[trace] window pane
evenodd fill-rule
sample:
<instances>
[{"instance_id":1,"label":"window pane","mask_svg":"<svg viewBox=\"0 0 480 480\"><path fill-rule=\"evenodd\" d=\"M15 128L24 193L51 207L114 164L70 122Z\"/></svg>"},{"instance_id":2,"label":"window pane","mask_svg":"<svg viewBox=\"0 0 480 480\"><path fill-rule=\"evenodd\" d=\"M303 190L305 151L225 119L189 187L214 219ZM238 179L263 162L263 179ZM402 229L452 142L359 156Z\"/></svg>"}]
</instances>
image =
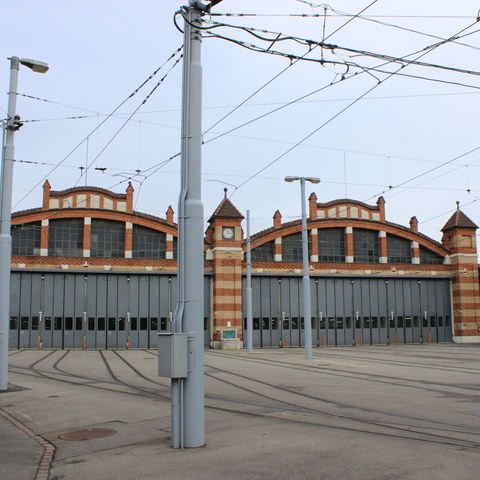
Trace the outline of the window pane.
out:
<instances>
[{"instance_id":1,"label":"window pane","mask_svg":"<svg viewBox=\"0 0 480 480\"><path fill-rule=\"evenodd\" d=\"M255 330L259 330L260 328L260 319L258 318L253 318L253 329Z\"/></svg>"},{"instance_id":2,"label":"window pane","mask_svg":"<svg viewBox=\"0 0 480 480\"><path fill-rule=\"evenodd\" d=\"M118 330L120 331L124 331L125 329L125 318L122 317L118 319Z\"/></svg>"},{"instance_id":3,"label":"window pane","mask_svg":"<svg viewBox=\"0 0 480 480\"><path fill-rule=\"evenodd\" d=\"M318 229L318 240L319 262L345 262L345 234L344 229L337 228L333 229Z\"/></svg>"},{"instance_id":4,"label":"window pane","mask_svg":"<svg viewBox=\"0 0 480 480\"><path fill-rule=\"evenodd\" d=\"M162 317L160 321L160 328L162 331L166 331L167 329L167 318L163 317ZM204 329L205 331L205 328Z\"/></svg>"},{"instance_id":5,"label":"window pane","mask_svg":"<svg viewBox=\"0 0 480 480\"><path fill-rule=\"evenodd\" d=\"M105 331L105 318L103 317L99 317L97 321L98 323L98 330L101 331Z\"/></svg>"},{"instance_id":6,"label":"window pane","mask_svg":"<svg viewBox=\"0 0 480 480\"><path fill-rule=\"evenodd\" d=\"M292 317L291 320L291 328L297 330L299 325L298 322L298 317Z\"/></svg>"},{"instance_id":7,"label":"window pane","mask_svg":"<svg viewBox=\"0 0 480 480\"><path fill-rule=\"evenodd\" d=\"M255 248L251 252L251 257L252 261L274 261L274 242L272 241Z\"/></svg>"},{"instance_id":8,"label":"window pane","mask_svg":"<svg viewBox=\"0 0 480 480\"><path fill-rule=\"evenodd\" d=\"M62 330L62 317L54 317L54 330Z\"/></svg>"},{"instance_id":9,"label":"window pane","mask_svg":"<svg viewBox=\"0 0 480 480\"><path fill-rule=\"evenodd\" d=\"M153 331L157 331L158 329L158 318L151 318L150 321L150 330Z\"/></svg>"},{"instance_id":10,"label":"window pane","mask_svg":"<svg viewBox=\"0 0 480 480\"><path fill-rule=\"evenodd\" d=\"M28 330L29 328L29 317L25 316L22 316L21 319L21 330Z\"/></svg>"},{"instance_id":11,"label":"window pane","mask_svg":"<svg viewBox=\"0 0 480 480\"><path fill-rule=\"evenodd\" d=\"M73 329L73 318L71 317L65 317L65 330L69 330L69 331Z\"/></svg>"},{"instance_id":12,"label":"window pane","mask_svg":"<svg viewBox=\"0 0 480 480\"><path fill-rule=\"evenodd\" d=\"M111 331L115 331L116 329L116 318L114 317L109 317L108 320L108 330Z\"/></svg>"},{"instance_id":13,"label":"window pane","mask_svg":"<svg viewBox=\"0 0 480 480\"><path fill-rule=\"evenodd\" d=\"M292 262L301 262L303 257L302 254L302 240L301 233L291 235L282 237L282 260L285 262L291 261Z\"/></svg>"},{"instance_id":14,"label":"window pane","mask_svg":"<svg viewBox=\"0 0 480 480\"><path fill-rule=\"evenodd\" d=\"M39 221L34 223L19 225L12 225L11 229L12 255L31 256L36 255L40 255L40 245L41 225Z\"/></svg>"},{"instance_id":15,"label":"window pane","mask_svg":"<svg viewBox=\"0 0 480 480\"><path fill-rule=\"evenodd\" d=\"M95 318L93 317L89 317L88 320L88 330L90 331L94 331L95 329Z\"/></svg>"},{"instance_id":16,"label":"window pane","mask_svg":"<svg viewBox=\"0 0 480 480\"><path fill-rule=\"evenodd\" d=\"M18 326L18 318L16 317L10 317L10 329L13 330L17 330Z\"/></svg>"},{"instance_id":17,"label":"window pane","mask_svg":"<svg viewBox=\"0 0 480 480\"><path fill-rule=\"evenodd\" d=\"M378 244L378 232L373 230L357 229L353 229L354 253L354 261L358 263L379 263Z\"/></svg>"},{"instance_id":18,"label":"window pane","mask_svg":"<svg viewBox=\"0 0 480 480\"><path fill-rule=\"evenodd\" d=\"M164 259L166 251L166 233L160 232L133 224L133 249L132 254L133 258L141 258Z\"/></svg>"},{"instance_id":19,"label":"window pane","mask_svg":"<svg viewBox=\"0 0 480 480\"><path fill-rule=\"evenodd\" d=\"M63 219L61 220L49 220L48 251L49 256L66 257L83 257L83 235L84 223L83 219Z\"/></svg>"},{"instance_id":20,"label":"window pane","mask_svg":"<svg viewBox=\"0 0 480 480\"><path fill-rule=\"evenodd\" d=\"M38 316L34 316L33 318L32 316L32 325L31 329L34 330L38 330L39 326L39 318Z\"/></svg>"},{"instance_id":21,"label":"window pane","mask_svg":"<svg viewBox=\"0 0 480 480\"><path fill-rule=\"evenodd\" d=\"M125 224L120 222L105 220L92 219L91 228L91 257L114 258L121 258L125 256Z\"/></svg>"},{"instance_id":22,"label":"window pane","mask_svg":"<svg viewBox=\"0 0 480 480\"><path fill-rule=\"evenodd\" d=\"M130 330L137 330L137 317L131 317L130 322Z\"/></svg>"},{"instance_id":23,"label":"window pane","mask_svg":"<svg viewBox=\"0 0 480 480\"><path fill-rule=\"evenodd\" d=\"M423 264L443 264L444 262L444 258L436 253L422 246L420 246L420 263Z\"/></svg>"},{"instance_id":24,"label":"window pane","mask_svg":"<svg viewBox=\"0 0 480 480\"><path fill-rule=\"evenodd\" d=\"M278 328L278 318L275 317L271 319L271 326L272 330L277 330Z\"/></svg>"},{"instance_id":25,"label":"window pane","mask_svg":"<svg viewBox=\"0 0 480 480\"><path fill-rule=\"evenodd\" d=\"M388 263L397 263L406 264L411 263L412 259L411 254L411 243L410 241L397 236L391 235L387 235L387 247Z\"/></svg>"},{"instance_id":26,"label":"window pane","mask_svg":"<svg viewBox=\"0 0 480 480\"><path fill-rule=\"evenodd\" d=\"M148 328L148 319L145 317L141 317L140 320L140 330L143 331L147 330Z\"/></svg>"},{"instance_id":27,"label":"window pane","mask_svg":"<svg viewBox=\"0 0 480 480\"><path fill-rule=\"evenodd\" d=\"M44 330L50 331L52 328L52 321L51 317L45 317L45 318Z\"/></svg>"}]
</instances>

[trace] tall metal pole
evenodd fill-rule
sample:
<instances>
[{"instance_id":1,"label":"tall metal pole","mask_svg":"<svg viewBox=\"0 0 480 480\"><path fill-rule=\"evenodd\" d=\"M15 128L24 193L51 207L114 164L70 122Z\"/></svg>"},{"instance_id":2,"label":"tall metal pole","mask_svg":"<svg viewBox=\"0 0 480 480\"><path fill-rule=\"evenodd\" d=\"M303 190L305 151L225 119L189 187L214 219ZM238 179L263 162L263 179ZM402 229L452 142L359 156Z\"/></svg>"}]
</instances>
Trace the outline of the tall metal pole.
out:
<instances>
[{"instance_id":1,"label":"tall metal pole","mask_svg":"<svg viewBox=\"0 0 480 480\"><path fill-rule=\"evenodd\" d=\"M303 269L303 277L302 281L303 291L304 330L305 344L305 359L312 359L312 341L311 318L311 300L310 283L309 270L308 247L307 221L306 216L305 184L305 177L300 177L301 191L302 217L302 247Z\"/></svg>"},{"instance_id":2,"label":"tall metal pole","mask_svg":"<svg viewBox=\"0 0 480 480\"><path fill-rule=\"evenodd\" d=\"M173 331L188 333L188 377L184 379L172 379L172 444L173 448L192 447L202 447L205 443L203 318L204 314L203 233L204 212L201 197L201 136L202 78L201 55L201 32L196 26L201 24L201 11L197 9L192 0L189 6L181 9L185 19L182 109L181 156L181 190L179 200L178 251L178 303L173 322Z\"/></svg>"},{"instance_id":3,"label":"tall metal pole","mask_svg":"<svg viewBox=\"0 0 480 480\"><path fill-rule=\"evenodd\" d=\"M8 342L10 307L10 281L11 259L11 216L14 149L14 134L16 129L15 122L18 75L20 61L18 57L11 57L10 62L10 80L8 98L8 104L5 139L3 154L1 184L1 207L0 230L0 391L8 390Z\"/></svg>"},{"instance_id":4,"label":"tall metal pole","mask_svg":"<svg viewBox=\"0 0 480 480\"><path fill-rule=\"evenodd\" d=\"M14 133L22 125L16 115L16 103L19 68L21 64L38 73L44 73L48 70L48 66L45 62L17 57L10 57L10 82L9 86L7 120L5 124L4 142L2 152L0 200L0 317L0 391L8 390L8 341L10 306L10 282L11 260L11 213L13 182L14 142Z\"/></svg>"},{"instance_id":5,"label":"tall metal pole","mask_svg":"<svg viewBox=\"0 0 480 480\"><path fill-rule=\"evenodd\" d=\"M247 352L252 352L253 347L252 344L253 335L252 300L251 272L251 253L250 230L250 212L248 209L246 212L247 228L247 281L246 292L247 326Z\"/></svg>"}]
</instances>

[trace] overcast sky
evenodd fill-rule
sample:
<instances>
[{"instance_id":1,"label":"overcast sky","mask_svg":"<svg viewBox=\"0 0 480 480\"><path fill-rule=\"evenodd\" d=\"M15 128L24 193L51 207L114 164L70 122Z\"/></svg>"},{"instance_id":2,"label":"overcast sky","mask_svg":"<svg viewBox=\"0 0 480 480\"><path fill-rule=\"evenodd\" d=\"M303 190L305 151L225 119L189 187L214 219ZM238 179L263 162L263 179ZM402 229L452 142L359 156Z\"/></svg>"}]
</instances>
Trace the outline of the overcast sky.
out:
<instances>
[{"instance_id":1,"label":"overcast sky","mask_svg":"<svg viewBox=\"0 0 480 480\"><path fill-rule=\"evenodd\" d=\"M273 213L279 208L285 222L300 217L300 186L283 182L284 175L321 177L322 184L306 186L308 194L315 190L320 203L346 197L374 204L382 192L386 201L387 220L407 226L411 216L418 216L420 231L439 241L441 229L459 201L463 211L475 222L480 224L480 182L480 139L478 129L480 23L476 23L479 3L469 0L403 0L331 0L326 8L315 3L291 0L224 0L214 12L253 14L242 16L214 16L207 20L268 31L264 37L290 36L337 45L334 50L315 48L308 55L306 46L292 40L271 44L230 26L210 30L231 40L248 42L258 47L318 61L291 62L288 58L251 51L225 39L207 38L203 41L204 95L203 201L207 220L223 197L223 187L240 211L251 210L252 233L271 226ZM36 98L18 96L17 111L26 124L15 136L14 211L41 206L41 185L47 177L54 191L86 184L80 168L89 165L86 183L124 193L130 177L135 189L137 210L162 217L170 204L177 211L180 176L178 154L180 146L181 67L175 56L131 99L121 104L184 43L173 22L174 13L183 4L174 0L115 0L67 2L58 0L20 0L2 3L3 26L0 47L0 108L6 117L9 68L7 57L14 55L48 62L51 68L45 76L20 68L18 93ZM436 66L394 63L378 55L424 62ZM165 78L142 106L140 105L161 79ZM461 39L440 43L459 34Z\"/></svg>"}]
</instances>

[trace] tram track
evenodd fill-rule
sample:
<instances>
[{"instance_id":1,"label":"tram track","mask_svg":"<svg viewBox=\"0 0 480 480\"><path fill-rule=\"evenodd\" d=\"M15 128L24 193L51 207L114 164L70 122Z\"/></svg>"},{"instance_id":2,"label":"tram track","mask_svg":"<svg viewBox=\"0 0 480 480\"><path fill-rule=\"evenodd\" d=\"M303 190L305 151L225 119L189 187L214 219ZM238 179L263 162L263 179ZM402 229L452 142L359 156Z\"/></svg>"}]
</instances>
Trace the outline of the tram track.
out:
<instances>
[{"instance_id":1,"label":"tram track","mask_svg":"<svg viewBox=\"0 0 480 480\"><path fill-rule=\"evenodd\" d=\"M478 435L478 431L458 429L459 425L453 425L456 429L448 428L449 424L440 424L442 427L429 425L413 428L410 422L425 421L411 417L400 417L409 421L405 423L394 423L375 420L337 413L303 404L301 399L317 402L325 400L315 396L300 392L213 366L207 365L209 371L205 375L211 379L244 391L258 401L246 401L220 395L206 395L206 408L210 410L277 421L307 425L317 428L322 427L393 438L438 444L460 449L465 448L480 449L480 442L461 437L468 435ZM149 389L145 389L119 378L103 352L98 352L103 361L107 373L115 383L130 390L117 390L100 385L80 383L53 375L38 368L39 364L56 352L52 351L25 368L29 375L28 370L47 379L79 386L83 386L146 398L167 399L168 395ZM94 379L61 370L62 374L89 381ZM355 406L344 403L340 405L336 402L326 402L337 408L355 408ZM278 398L278 391L291 396L293 400L283 400ZM68 356L68 351L53 363L59 369L59 364ZM132 371L138 370L126 360L122 359ZM259 384L267 388L267 393L259 392ZM142 374L143 380L158 383ZM431 431L446 432L459 435L446 435ZM243 382L247 382L251 385L239 385L239 378ZM354 426L349 426L348 422L353 422ZM115 356L122 357L116 351ZM251 411L254 406L258 411ZM152 351L147 353L156 356ZM230 407L224 403L235 405ZM305 418L305 414L313 418ZM259 413L258 408L264 409ZM273 390L269 394L268 389Z\"/></svg>"},{"instance_id":2,"label":"tram track","mask_svg":"<svg viewBox=\"0 0 480 480\"><path fill-rule=\"evenodd\" d=\"M309 366L296 364L284 361L273 361L258 357L251 356L243 359L246 361L275 366L279 366L290 369L300 371L309 371L313 373L333 376L338 377L351 378L355 380L361 380L370 381L383 384L398 385L392 382L391 377L384 375L361 372L357 370L354 372L337 367L333 368L326 365L320 365L321 369L315 365ZM413 380L408 378L394 377L398 380L406 383L403 386L414 389L418 389L446 395L453 395L470 399L472 395L480 398L480 387L475 384L473 386L455 385L427 380ZM469 391L468 395L459 392L455 393L437 388L426 388L425 385L436 387L449 388L454 387ZM210 355L218 355L235 359L239 358L233 354L221 354L209 352ZM328 362L327 358L313 358L315 360ZM342 356L343 364L347 360ZM471 391L479 393L476 395L472 394ZM418 365L408 365L412 367Z\"/></svg>"},{"instance_id":3,"label":"tram track","mask_svg":"<svg viewBox=\"0 0 480 480\"><path fill-rule=\"evenodd\" d=\"M317 396L313 396L276 385L271 384L267 382L250 378L250 377L212 366L206 365L206 366L243 379L257 382L276 389L281 390L317 401L343 409L352 408L359 408L349 404L331 401ZM453 428L446 428L446 430L461 433L465 433L475 435L480 435L480 429L475 431L465 430L463 425L451 424L429 420L430 423L441 425L441 429L445 429L445 427L455 427ZM413 422L421 422L425 420L421 418L400 416L403 419L407 418ZM373 411L363 407L362 410L367 413L378 413L378 410ZM299 370L306 371L315 371L309 367L304 369L300 368ZM392 415L391 413L383 412L379 412L385 415ZM231 382L232 386L238 386L238 383ZM457 427L463 428L460 431ZM438 428L436 427L428 427L431 428Z\"/></svg>"},{"instance_id":4,"label":"tram track","mask_svg":"<svg viewBox=\"0 0 480 480\"><path fill-rule=\"evenodd\" d=\"M420 438L395 434L386 434L392 437L435 443L453 446L460 448L480 448L480 442L470 440L442 434L429 432L411 428L411 424L394 424L330 412L326 410L303 406L296 402L280 400L274 395L267 395L259 392L258 388L248 388L232 381L216 377L209 372L205 375L221 382L226 383L238 389L246 391L251 394L261 396L276 403L287 405L292 411L303 412L342 421L360 423L363 427L355 428L346 428L351 431L364 432L363 426L367 425L397 432L404 432L426 438ZM267 382L230 372L225 370L210 366L209 368L235 377L239 377L250 382L271 388L297 397L306 398L311 400L324 402L326 401L317 397L288 389ZM421 427L425 430L433 430L466 435L478 435L479 432L468 431L448 428L441 428L429 426ZM340 408L355 408L355 406L341 403ZM315 425L319 425L319 422L308 422L303 420L299 423ZM340 428L342 427L326 424L321 425L330 428ZM385 435L385 432L368 432L371 433ZM413 419L409 418L408 421L417 420L425 421L421 419ZM260 416L266 416L263 414L256 414Z\"/></svg>"}]
</instances>

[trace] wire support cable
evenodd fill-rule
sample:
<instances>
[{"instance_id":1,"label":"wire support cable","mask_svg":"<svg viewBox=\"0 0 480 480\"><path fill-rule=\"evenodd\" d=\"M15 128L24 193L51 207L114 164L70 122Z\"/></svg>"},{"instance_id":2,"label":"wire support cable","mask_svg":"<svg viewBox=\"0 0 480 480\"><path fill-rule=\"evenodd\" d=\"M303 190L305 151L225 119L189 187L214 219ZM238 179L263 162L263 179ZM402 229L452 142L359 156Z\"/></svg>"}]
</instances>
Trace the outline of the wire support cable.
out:
<instances>
[{"instance_id":1,"label":"wire support cable","mask_svg":"<svg viewBox=\"0 0 480 480\"><path fill-rule=\"evenodd\" d=\"M39 186L58 168L86 141L88 140L90 136L98 130L111 118L116 114L116 112L132 98L167 64L179 54L183 48L183 46L177 49L162 65L143 82L137 88L106 116L106 118L101 122L83 139L65 156L53 168L29 190L12 208L15 208L24 200ZM179 60L177 59L175 66ZM152 91L148 97L154 92Z\"/></svg>"},{"instance_id":2,"label":"wire support cable","mask_svg":"<svg viewBox=\"0 0 480 480\"><path fill-rule=\"evenodd\" d=\"M397 70L388 74L388 76L381 80L359 97L350 103L315 129L305 136L295 144L255 173L237 187L232 193L230 197L239 189L291 152L300 146L305 141L353 106L363 98L369 94L383 83L391 78L402 69L443 45L451 40L447 39L441 42L438 42L428 47L425 47L417 57L413 60L409 60L406 64L402 64ZM471 24L464 28L456 34L448 38L457 38L459 35L473 26L475 24ZM436 169L441 167L439 166L434 168Z\"/></svg>"}]
</instances>

